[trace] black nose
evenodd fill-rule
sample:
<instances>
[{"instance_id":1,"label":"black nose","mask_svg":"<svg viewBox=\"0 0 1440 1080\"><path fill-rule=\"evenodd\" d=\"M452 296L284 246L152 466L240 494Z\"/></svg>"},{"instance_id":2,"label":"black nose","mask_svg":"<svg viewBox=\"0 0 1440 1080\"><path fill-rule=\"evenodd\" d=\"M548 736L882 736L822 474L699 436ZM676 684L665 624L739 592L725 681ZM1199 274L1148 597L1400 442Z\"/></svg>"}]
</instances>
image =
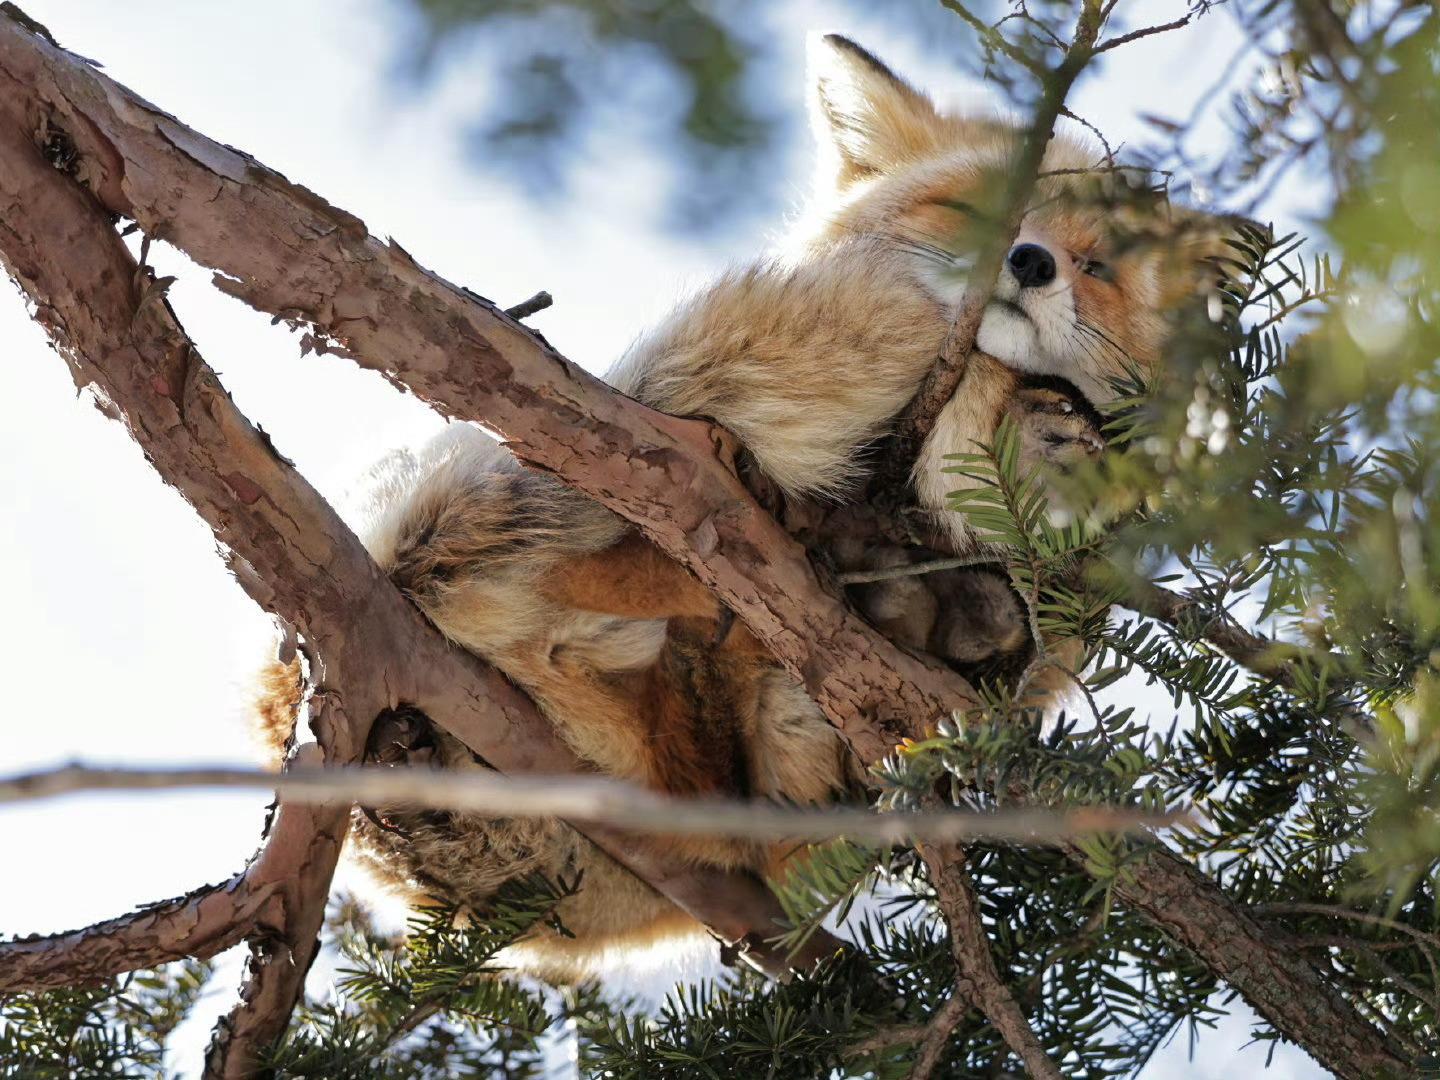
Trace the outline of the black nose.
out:
<instances>
[{"instance_id":1,"label":"black nose","mask_svg":"<svg viewBox=\"0 0 1440 1080\"><path fill-rule=\"evenodd\" d=\"M1044 286L1055 280L1057 270L1054 258L1045 248L1033 243L1017 244L1010 252L1008 258L1009 265L1022 288Z\"/></svg>"}]
</instances>

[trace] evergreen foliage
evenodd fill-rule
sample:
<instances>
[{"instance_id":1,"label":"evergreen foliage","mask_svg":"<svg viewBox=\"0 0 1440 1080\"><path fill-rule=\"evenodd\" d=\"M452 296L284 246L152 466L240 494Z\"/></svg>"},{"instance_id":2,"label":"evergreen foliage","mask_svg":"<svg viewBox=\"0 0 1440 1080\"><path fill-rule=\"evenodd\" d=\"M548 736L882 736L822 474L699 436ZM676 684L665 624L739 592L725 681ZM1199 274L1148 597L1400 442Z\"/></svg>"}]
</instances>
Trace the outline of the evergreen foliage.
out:
<instances>
[{"instance_id":1,"label":"evergreen foliage","mask_svg":"<svg viewBox=\"0 0 1440 1080\"><path fill-rule=\"evenodd\" d=\"M147 1078L172 1075L162 1070L164 1051L168 1037L193 1008L212 970L209 962L188 959L154 972L138 972L94 988L68 988L40 994L0 994L0 1076L10 1080L71 1080L75 1078Z\"/></svg>"},{"instance_id":2,"label":"evergreen foliage","mask_svg":"<svg viewBox=\"0 0 1440 1080\"><path fill-rule=\"evenodd\" d=\"M1161 381L1126 384L1108 419L1112 452L1066 479L1061 513L1039 475L1023 473L1013 426L952 467L974 485L955 495L954 510L1010 552L1005 568L1028 608L1041 650L1017 685L983 684L983 706L902 747L875 772L880 812L929 806L938 795L980 810L1009 804L1195 806L1200 822L1162 841L1203 869L1277 938L1314 959L1339 990L1421 1062L1436 1066L1440 1037L1440 483L1440 366L1440 17L1430 3L1232 0L1261 64L1253 79L1227 74L1215 93L1231 95L1232 152L1206 166L1187 153L1188 121L1156 118L1156 142L1143 149L1156 175L1183 174L1230 205L1248 205L1294 168L1326 186L1323 256L1293 237L1249 228L1233 243L1222 293L1178 335ZM904 1077L927 1022L953 991L956 971L925 863L913 849L875 850L842 840L817 846L778 888L796 945L823 922L841 922L856 951L782 985L737 970L675 989L659 1009L586 987L550 991L506 978L502 953L583 883L525 882L467 925L443 907L418 915L403 938L380 934L350 905L329 930L340 959L334 998L305 1007L273 1058L282 1077L540 1076L570 1048L583 1075L609 1078ZM1131 1076L1178 1030L1200 1041L1227 1004L1213 972L1116 897L1113 889L1148 841L1090 837L1082 863L1055 849L973 845L968 864L996 962L1045 1048L1067 1077ZM192 962L105 988L0 999L0 1059L13 1077L151 1075L168 1033L193 1002L208 968ZM1013 1075L1021 1068L997 1033L973 1011L956 1026L937 1076ZM1025 692L1065 646L1085 656L1069 715L1045 726ZM1032 2L1009 28L1018 47L1037 48L1073 21L1074 4ZM1143 601L1156 585L1184 595L1182 617L1160 622ZM1273 641L1236 660L1235 633L1254 626Z\"/></svg>"}]
</instances>

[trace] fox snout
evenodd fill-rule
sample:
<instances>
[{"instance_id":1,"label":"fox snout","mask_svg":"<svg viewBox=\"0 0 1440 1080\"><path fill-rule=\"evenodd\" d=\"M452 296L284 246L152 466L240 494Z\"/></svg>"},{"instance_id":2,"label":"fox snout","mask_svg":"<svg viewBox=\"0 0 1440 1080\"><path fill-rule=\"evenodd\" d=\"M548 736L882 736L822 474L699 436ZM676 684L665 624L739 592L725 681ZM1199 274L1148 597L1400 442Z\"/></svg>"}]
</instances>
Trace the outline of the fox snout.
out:
<instances>
[{"instance_id":1,"label":"fox snout","mask_svg":"<svg viewBox=\"0 0 1440 1080\"><path fill-rule=\"evenodd\" d=\"M1057 275L1057 266L1055 258L1048 249L1036 243L1019 243L1011 249L1007 257L1007 264L1022 289L1048 285L1054 281Z\"/></svg>"}]
</instances>

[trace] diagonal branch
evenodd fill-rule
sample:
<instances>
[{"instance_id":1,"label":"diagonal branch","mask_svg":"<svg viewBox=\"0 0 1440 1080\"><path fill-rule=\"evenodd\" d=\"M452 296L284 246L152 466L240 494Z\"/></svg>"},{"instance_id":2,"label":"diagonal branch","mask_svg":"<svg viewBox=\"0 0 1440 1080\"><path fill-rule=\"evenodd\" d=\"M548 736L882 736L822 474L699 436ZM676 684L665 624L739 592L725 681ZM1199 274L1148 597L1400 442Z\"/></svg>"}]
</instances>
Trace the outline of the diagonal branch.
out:
<instances>
[{"instance_id":1,"label":"diagonal branch","mask_svg":"<svg viewBox=\"0 0 1440 1080\"><path fill-rule=\"evenodd\" d=\"M1130 857L1114 879L1113 891L1127 905L1167 932L1177 943L1201 958L1214 974L1234 988L1285 1037L1298 1044L1335 1075L1356 1080L1413 1076L1413 1067L1396 1045L1363 1019L1335 987L1329 977L1290 946L1286 940L1261 926L1214 881L1175 854L1157 845L1140 857ZM1072 860L1083 867L1089 860L1078 844L1068 850Z\"/></svg>"},{"instance_id":2,"label":"diagonal branch","mask_svg":"<svg viewBox=\"0 0 1440 1080\"><path fill-rule=\"evenodd\" d=\"M349 825L349 805L333 804L317 806L282 805L280 815L300 816L291 831L304 837L304 845L295 845L302 857L289 867L290 874L278 882L274 918L257 920L245 934L250 950L237 1004L217 1022L205 1055L205 1078L239 1079L253 1077L259 1056L284 1033L294 1008L303 995L305 978L319 951L319 938L332 879ZM313 767L319 764L324 754L316 744L304 744L291 760ZM288 847L281 847L279 856L272 855L273 837L265 843L257 862L281 861Z\"/></svg>"},{"instance_id":3,"label":"diagonal branch","mask_svg":"<svg viewBox=\"0 0 1440 1080\"><path fill-rule=\"evenodd\" d=\"M877 760L905 735L922 735L933 721L976 700L966 681L946 668L900 649L854 615L836 590L821 584L804 550L757 504L728 461L731 440L711 424L660 414L608 388L488 302L421 268L401 247L370 235L362 222L243 154L185 127L87 64L5 18L0 18L0 107L25 129L64 138L79 176L110 212L136 220L148 235L172 242L201 264L217 269L216 287L274 316L309 326L315 347L340 353L404 386L446 414L478 421L501 433L518 458L556 474L641 528L649 538L712 589L806 688L863 759Z\"/></svg>"},{"instance_id":4,"label":"diagonal branch","mask_svg":"<svg viewBox=\"0 0 1440 1080\"><path fill-rule=\"evenodd\" d=\"M906 410L899 426L901 456L910 461L963 380L969 357L1002 268L1004 256L1014 242L1034 192L1043 159L1069 92L1090 61L1103 20L1098 0L1084 0L1071 44L1055 68L1038 70L1042 90L1029 127L1011 166L1007 167L1005 193L969 273L963 296L938 361ZM947 5L971 22L975 18L961 5ZM1004 36L986 27L987 38Z\"/></svg>"},{"instance_id":5,"label":"diagonal branch","mask_svg":"<svg viewBox=\"0 0 1440 1080\"><path fill-rule=\"evenodd\" d=\"M1098 55L1137 40L1183 28L1190 24L1192 16L1188 15L1167 23L1154 25L1135 30L1107 40L1099 44L1094 50L1094 55Z\"/></svg>"},{"instance_id":6,"label":"diagonal branch","mask_svg":"<svg viewBox=\"0 0 1440 1080\"><path fill-rule=\"evenodd\" d=\"M898 650L855 618L816 578L801 548L779 532L735 478L712 426L658 415L608 390L498 311L422 270L399 248L369 236L360 222L242 154L202 137L9 18L0 18L0 118L31 134L43 128L68 141L65 156L104 206L223 272L216 284L257 307L311 326L319 336L449 412L501 430L524 459L553 471L632 521L715 590L805 685L866 761L884 756L900 732L923 730L938 716L973 699L963 681ZM388 684L503 769L542 771L556 748L530 705L497 677L425 637L417 614L391 589L354 590L349 574L323 574L308 598L269 594L273 558L294 539L292 526L276 530L277 515L252 516L304 481L284 471L187 348L168 361L138 362L130 342L116 344L102 332L97 341L118 349L117 373L134 366L149 383L130 384L121 401L163 408L158 432L136 431L145 445L212 409L247 438L239 459L264 475L237 472L234 484L203 493L219 511L217 535L240 550L245 529L257 529L257 573L235 560L241 580L311 634L337 597L353 602L340 624L368 627L371 659L395 682ZM1274 1027L1345 1077L1403 1072L1402 1058L1302 957L1284 954L1197 868L1156 849L1130 865L1121 897L1169 931L1236 987ZM702 873L667 869L651 860L641 876L686 910L716 917L710 928L761 947L776 904L758 880L706 882ZM5 225L33 216L43 207L3 187L12 155L0 155L0 247L6 246ZM325 688L364 667L334 667L326 649ZM330 553L339 562L353 539L338 523ZM1237 958L1262 956L1284 974L1274 979ZM396 644L419 650L401 670L393 665ZM42 262L55 254L42 244L21 253ZM128 294L118 324L127 326L137 302ZM380 580L368 562L353 581ZM110 382L78 364L83 382ZM42 300L39 316L53 326L51 301ZM642 865L645 853L627 849L632 868ZM70 341L64 320L55 329L64 348ZM288 507L309 516L306 498ZM619 842L592 828L602 846ZM97 217L87 200L82 222Z\"/></svg>"},{"instance_id":7,"label":"diagonal branch","mask_svg":"<svg viewBox=\"0 0 1440 1080\"><path fill-rule=\"evenodd\" d=\"M1234 662L1261 677L1273 681L1304 702L1314 697L1306 691L1305 683L1321 682L1331 697L1339 702L1339 715L1357 732L1370 732L1374 720L1352 699L1353 684L1343 678L1305 679L1305 668L1342 670L1338 658L1327 652L1277 640L1247 630L1231 617L1195 596L1185 595L1143 580L1132 583L1124 603L1140 614L1165 624L1190 640L1197 636Z\"/></svg>"},{"instance_id":8,"label":"diagonal branch","mask_svg":"<svg viewBox=\"0 0 1440 1080\"><path fill-rule=\"evenodd\" d=\"M996 966L974 888L966 868L966 852L956 844L926 848L923 853L937 897L937 903L949 926L951 950L958 972L954 998L980 1010L1022 1062L1031 1076L1046 1080L1060 1080L1061 1074L1052 1062ZM941 1059L947 1037L964 1014L953 1015L949 1030L935 1026L922 1043L921 1054L910 1080L927 1079Z\"/></svg>"},{"instance_id":9,"label":"diagonal branch","mask_svg":"<svg viewBox=\"0 0 1440 1080\"><path fill-rule=\"evenodd\" d=\"M93 387L104 411L123 420L156 469L209 522L233 572L252 597L296 626L308 645L315 673L310 719L328 763L358 762L372 718L403 700L423 710L498 767L514 771L582 772L584 768L526 698L495 670L449 646L389 582L329 506L240 413L184 334L152 276L128 253L103 209L77 184L43 160L31 137L36 127L15 125L12 96L0 98L0 258L35 304L35 313L81 387ZM211 1053L212 1075L244 1074L262 1045L281 1034L311 959L347 811L334 807L314 815L305 893L285 908L280 933L255 921L247 929L257 959L248 982L248 1015L231 1019ZM754 876L680 865L616 830L595 827L586 832L601 848L768 971L782 973L792 961L766 942L783 909ZM805 965L836 944L828 936L792 962ZM132 920L131 938L145 928ZM0 34L15 25L0 18Z\"/></svg>"},{"instance_id":10,"label":"diagonal branch","mask_svg":"<svg viewBox=\"0 0 1440 1080\"><path fill-rule=\"evenodd\" d=\"M98 984L121 972L154 967L186 957L209 958L237 944L257 927L280 927L283 923L284 891L306 867L320 865L322 853L313 846L334 831L330 817L338 817L342 828L348 814L295 805L282 800L263 849L244 870L221 884L206 887L79 930L0 943L0 992Z\"/></svg>"}]
</instances>

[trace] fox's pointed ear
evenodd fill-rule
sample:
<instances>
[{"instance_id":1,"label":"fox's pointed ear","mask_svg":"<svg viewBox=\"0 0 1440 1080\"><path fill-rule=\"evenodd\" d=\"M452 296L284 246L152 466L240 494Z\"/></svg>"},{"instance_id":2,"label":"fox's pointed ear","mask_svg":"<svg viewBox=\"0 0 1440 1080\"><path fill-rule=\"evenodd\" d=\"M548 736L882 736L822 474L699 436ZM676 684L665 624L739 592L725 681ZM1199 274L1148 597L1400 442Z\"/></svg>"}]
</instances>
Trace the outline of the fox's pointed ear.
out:
<instances>
[{"instance_id":1,"label":"fox's pointed ear","mask_svg":"<svg viewBox=\"0 0 1440 1080\"><path fill-rule=\"evenodd\" d=\"M1177 273L1172 272L1170 300L1183 300L1198 289L1207 293L1235 277L1239 268L1268 247L1274 238L1270 227L1247 218L1192 210L1173 211L1172 224L1174 231L1169 243Z\"/></svg>"},{"instance_id":2,"label":"fox's pointed ear","mask_svg":"<svg viewBox=\"0 0 1440 1080\"><path fill-rule=\"evenodd\" d=\"M841 191L857 180L886 172L923 156L935 147L943 122L930 100L892 72L882 61L843 35L830 34L809 40L809 65L812 88L812 123L822 152L821 182Z\"/></svg>"}]
</instances>

